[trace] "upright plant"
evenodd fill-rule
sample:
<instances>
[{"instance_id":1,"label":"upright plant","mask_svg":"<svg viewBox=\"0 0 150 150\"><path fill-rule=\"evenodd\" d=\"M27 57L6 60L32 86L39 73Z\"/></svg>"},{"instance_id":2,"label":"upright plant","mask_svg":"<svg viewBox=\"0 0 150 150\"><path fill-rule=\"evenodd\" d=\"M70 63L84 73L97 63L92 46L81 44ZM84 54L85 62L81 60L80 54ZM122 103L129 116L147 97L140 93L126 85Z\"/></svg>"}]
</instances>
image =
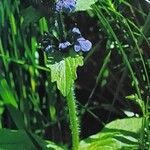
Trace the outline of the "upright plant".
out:
<instances>
[{"instance_id":1,"label":"upright plant","mask_svg":"<svg viewBox=\"0 0 150 150\"><path fill-rule=\"evenodd\" d=\"M52 82L56 82L58 88L63 96L66 98L69 111L70 122L70 126L72 137L72 149L74 150L78 150L79 146L79 122L77 114L77 110L76 101L74 90L74 82L77 77L76 72L78 66L82 66L83 65L83 61L82 52L86 52L90 50L92 47L92 43L88 40L83 37L80 31L77 27L75 27L68 32L66 32L64 25L64 20L63 22L64 17L63 15L64 13L68 14L74 12L76 8L76 1L74 0L58 0L55 4L54 9L55 13L54 18L56 32L56 36L53 35L53 33L45 33L42 40L40 44L42 49L46 52L47 58L47 66L50 68L51 72L51 80Z\"/></svg>"},{"instance_id":2,"label":"upright plant","mask_svg":"<svg viewBox=\"0 0 150 150\"><path fill-rule=\"evenodd\" d=\"M143 42L150 47L149 36L150 13L142 11L142 5L138 9L132 6L135 2L128 2L124 0L112 1L114 0L100 0L94 5L92 10L87 12L94 17L100 26L101 30L105 32L107 43L105 49L106 57L99 60L102 61L97 77L95 85L89 97L90 100L102 80L108 78L111 80L115 79L117 90L111 89L114 97L111 107L115 107L114 103L117 97L121 96L136 102L139 106L142 112L140 117L132 112L126 112L120 109L121 112L127 114L128 118L116 120L106 125L102 131L96 134L91 136L87 139L81 141L79 147L80 123L78 117L78 112L76 104L76 99L74 90L75 88L74 84L77 77L76 73L77 67L83 65L83 59L82 54L89 51L93 44L82 35L77 25L70 29L66 29L64 21L66 16L68 17L73 16L76 11L84 11L91 8L91 4L94 4L96 0L32 0L29 2L30 6L21 12L20 7L20 3L25 4L18 0L6 0L0 2L0 72L2 72L0 76L0 149L9 150L20 149L36 149L49 150L53 149L60 150L64 149L51 142L43 140L33 133L43 136L47 133L47 127L59 120L56 116L55 106L49 104L49 96L51 101L54 101L51 92L48 87L55 85L47 82L47 78L43 78L40 71L45 71L47 76L50 76L51 82L56 83L61 95L65 97L68 107L72 140L72 150L121 149L149 149L150 138L149 121L149 100L150 82L149 75L150 65L149 60L143 49ZM44 59L48 68L40 65L41 57L43 52L38 50L36 45L39 32L44 35L40 43L40 47L44 52ZM99 118L92 112L90 107L91 101L82 107L85 111L89 111L95 118ZM112 65L109 67L110 62L114 67L118 69L121 74L121 79L115 77ZM32 2L41 4L37 6L47 6L43 13L43 11L37 11ZM129 91L122 88L122 84L128 84L132 91L131 95L127 95ZM46 89L44 95L38 88L41 83L39 75L44 82L42 88ZM117 66L113 62L118 56L122 58ZM141 14L144 21L142 25L138 23L138 18ZM94 54L96 49L94 48L86 58ZM38 29L31 32L29 27ZM108 81L106 80L102 86L107 86ZM46 114L42 109L46 105ZM126 16L126 9L128 10L129 16ZM12 127L19 130L12 131ZM115 51L116 56L111 58ZM29 32L24 34L24 30ZM38 22L33 25L32 22ZM13 118L8 120L9 116ZM58 135L59 131L54 133ZM140 1L136 1L140 5ZM27 27L31 22L31 26ZM13 121L17 127L11 122ZM3 129L6 127L11 129ZM50 12L46 12L48 9ZM104 108L107 106L101 106ZM3 113L5 109L6 113ZM44 8L40 7L41 10Z\"/></svg>"}]
</instances>

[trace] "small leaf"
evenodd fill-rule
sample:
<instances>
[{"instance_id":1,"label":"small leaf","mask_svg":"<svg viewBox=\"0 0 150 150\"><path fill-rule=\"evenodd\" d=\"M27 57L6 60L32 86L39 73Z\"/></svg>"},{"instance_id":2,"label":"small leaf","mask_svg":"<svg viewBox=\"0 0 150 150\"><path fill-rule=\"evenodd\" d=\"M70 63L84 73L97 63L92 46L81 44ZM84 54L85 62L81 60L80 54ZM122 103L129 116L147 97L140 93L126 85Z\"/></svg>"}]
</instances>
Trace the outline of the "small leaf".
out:
<instances>
[{"instance_id":1,"label":"small leaf","mask_svg":"<svg viewBox=\"0 0 150 150\"><path fill-rule=\"evenodd\" d=\"M53 142L49 141L45 141L47 142L47 148L50 148L48 149L53 148L53 150L65 150L65 149L60 147Z\"/></svg>"},{"instance_id":2,"label":"small leaf","mask_svg":"<svg viewBox=\"0 0 150 150\"><path fill-rule=\"evenodd\" d=\"M137 94L134 94L126 96L126 99L131 100L137 103L138 104L140 104L138 105L142 108L141 109L145 107L144 105L145 105L143 101L144 100L139 99L138 95Z\"/></svg>"},{"instance_id":3,"label":"small leaf","mask_svg":"<svg viewBox=\"0 0 150 150\"><path fill-rule=\"evenodd\" d=\"M101 132L91 136L88 138L80 142L80 146L79 150L111 150L134 149L139 149L139 141L138 141L140 137L140 131L142 127L142 118L129 118L125 119L119 119L107 124Z\"/></svg>"},{"instance_id":4,"label":"small leaf","mask_svg":"<svg viewBox=\"0 0 150 150\"><path fill-rule=\"evenodd\" d=\"M14 13L10 13L9 15L9 19L11 27L11 31L13 34L14 35L18 34L17 33L17 30L15 18L13 14Z\"/></svg>"},{"instance_id":5,"label":"small leaf","mask_svg":"<svg viewBox=\"0 0 150 150\"><path fill-rule=\"evenodd\" d=\"M91 5L95 3L97 0L85 0L87 1L81 0L77 0L76 5L76 11L85 11L91 9Z\"/></svg>"},{"instance_id":6,"label":"small leaf","mask_svg":"<svg viewBox=\"0 0 150 150\"><path fill-rule=\"evenodd\" d=\"M62 58L62 60L58 61L56 61L47 65L50 68L51 72L51 80L52 82L56 82L57 83L57 87L61 92L63 96L67 96L69 94L70 90L73 85L75 80L77 77L76 71L78 66L82 66L83 64L83 57L78 55L73 56L75 57L70 56ZM55 58L54 59L55 61Z\"/></svg>"},{"instance_id":7,"label":"small leaf","mask_svg":"<svg viewBox=\"0 0 150 150\"><path fill-rule=\"evenodd\" d=\"M17 108L18 106L15 98L12 91L6 81L1 75L0 77L0 95L4 104L10 104Z\"/></svg>"}]
</instances>

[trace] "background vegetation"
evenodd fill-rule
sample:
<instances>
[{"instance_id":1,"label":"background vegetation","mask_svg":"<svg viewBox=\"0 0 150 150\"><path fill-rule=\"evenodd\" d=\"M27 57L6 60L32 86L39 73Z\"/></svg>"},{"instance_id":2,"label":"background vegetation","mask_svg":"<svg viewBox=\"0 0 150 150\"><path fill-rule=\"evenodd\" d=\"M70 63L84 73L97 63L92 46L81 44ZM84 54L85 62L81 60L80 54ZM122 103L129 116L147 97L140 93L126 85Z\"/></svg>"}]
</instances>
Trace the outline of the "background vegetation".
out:
<instances>
[{"instance_id":1,"label":"background vegetation","mask_svg":"<svg viewBox=\"0 0 150 150\"><path fill-rule=\"evenodd\" d=\"M78 68L78 78L76 81L75 91L77 100L78 114L81 126L80 129L81 139L87 139L80 142L80 149L96 150L103 149L141 149L145 150L149 149L150 136L149 132L150 86L150 14L150 4L148 1L132 0L99 0L88 9L86 5L81 5L82 11L79 11L72 15L66 16L64 26L68 29L72 28L75 24L80 28L84 36L93 43L93 48L89 53L83 54L84 58L84 66ZM45 54L38 46L39 41L45 31L50 31L53 24L51 16L53 11L50 8L51 2L47 1L27 0L23 1L17 0L2 0L0 3L0 149L12 150L17 149L61 149L70 149L71 145L71 134L69 124L68 108L66 105L66 99L61 95L56 86L55 83L51 83L50 74L50 70L46 66L46 58ZM57 147L53 142L57 143L61 147ZM107 125L111 120L113 122ZM96 134L90 137L88 136Z\"/></svg>"}]
</instances>

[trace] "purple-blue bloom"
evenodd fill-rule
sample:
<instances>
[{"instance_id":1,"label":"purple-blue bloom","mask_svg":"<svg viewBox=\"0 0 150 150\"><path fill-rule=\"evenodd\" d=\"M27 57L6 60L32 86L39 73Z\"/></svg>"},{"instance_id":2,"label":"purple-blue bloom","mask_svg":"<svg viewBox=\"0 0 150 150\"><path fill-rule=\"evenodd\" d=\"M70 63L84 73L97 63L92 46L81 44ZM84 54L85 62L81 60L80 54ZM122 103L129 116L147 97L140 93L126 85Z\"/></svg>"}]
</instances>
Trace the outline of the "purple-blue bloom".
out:
<instances>
[{"instance_id":1,"label":"purple-blue bloom","mask_svg":"<svg viewBox=\"0 0 150 150\"><path fill-rule=\"evenodd\" d=\"M45 47L45 51L48 52L50 50L52 50L52 45L48 45Z\"/></svg>"},{"instance_id":2,"label":"purple-blue bloom","mask_svg":"<svg viewBox=\"0 0 150 150\"><path fill-rule=\"evenodd\" d=\"M72 33L75 34L81 35L81 33L79 29L80 28L75 27L72 29Z\"/></svg>"},{"instance_id":3,"label":"purple-blue bloom","mask_svg":"<svg viewBox=\"0 0 150 150\"><path fill-rule=\"evenodd\" d=\"M70 13L74 11L76 6L76 1L74 0L57 0L56 5L56 9L55 7L56 11L60 12L60 11L68 13Z\"/></svg>"},{"instance_id":4,"label":"purple-blue bloom","mask_svg":"<svg viewBox=\"0 0 150 150\"><path fill-rule=\"evenodd\" d=\"M67 41L59 44L59 49L62 49L63 50L69 47L71 44L71 43Z\"/></svg>"},{"instance_id":5,"label":"purple-blue bloom","mask_svg":"<svg viewBox=\"0 0 150 150\"><path fill-rule=\"evenodd\" d=\"M80 38L79 37L75 43L74 48L74 49L76 52L83 51L85 52L90 50L92 47L92 43L88 40L84 39L86 38L81 37Z\"/></svg>"}]
</instances>

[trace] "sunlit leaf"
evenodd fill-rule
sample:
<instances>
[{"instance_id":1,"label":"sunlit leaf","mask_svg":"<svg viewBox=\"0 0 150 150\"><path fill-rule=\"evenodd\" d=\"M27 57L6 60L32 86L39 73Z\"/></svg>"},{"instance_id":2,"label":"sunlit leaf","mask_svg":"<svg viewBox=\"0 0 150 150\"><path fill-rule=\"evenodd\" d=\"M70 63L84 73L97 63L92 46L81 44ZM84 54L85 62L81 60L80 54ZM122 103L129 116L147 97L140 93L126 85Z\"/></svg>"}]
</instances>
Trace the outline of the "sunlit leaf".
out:
<instances>
[{"instance_id":1,"label":"sunlit leaf","mask_svg":"<svg viewBox=\"0 0 150 150\"><path fill-rule=\"evenodd\" d=\"M10 104L14 106L14 107L18 107L17 103L12 91L6 81L1 75L0 77L0 95L2 98L4 104Z\"/></svg>"},{"instance_id":2,"label":"sunlit leaf","mask_svg":"<svg viewBox=\"0 0 150 150\"><path fill-rule=\"evenodd\" d=\"M70 91L70 90L73 86L74 82L77 77L76 71L78 66L82 66L83 64L83 57L78 55L74 55L73 57L71 56L65 57L61 59L63 60L55 61L54 62L47 65L51 70L51 80L52 82L56 82L57 84L58 89L60 90L63 96L67 96Z\"/></svg>"},{"instance_id":3,"label":"sunlit leaf","mask_svg":"<svg viewBox=\"0 0 150 150\"><path fill-rule=\"evenodd\" d=\"M142 118L130 118L128 119L119 119L112 122L106 125L105 127L100 133L93 135L86 139L80 142L80 150L113 150L132 149L139 149L139 143L138 139L140 138L140 131L142 127Z\"/></svg>"},{"instance_id":4,"label":"sunlit leaf","mask_svg":"<svg viewBox=\"0 0 150 150\"><path fill-rule=\"evenodd\" d=\"M84 11L90 9L91 9L91 5L95 3L97 0L85 0L87 1L81 0L77 0L76 5L76 11Z\"/></svg>"}]
</instances>

